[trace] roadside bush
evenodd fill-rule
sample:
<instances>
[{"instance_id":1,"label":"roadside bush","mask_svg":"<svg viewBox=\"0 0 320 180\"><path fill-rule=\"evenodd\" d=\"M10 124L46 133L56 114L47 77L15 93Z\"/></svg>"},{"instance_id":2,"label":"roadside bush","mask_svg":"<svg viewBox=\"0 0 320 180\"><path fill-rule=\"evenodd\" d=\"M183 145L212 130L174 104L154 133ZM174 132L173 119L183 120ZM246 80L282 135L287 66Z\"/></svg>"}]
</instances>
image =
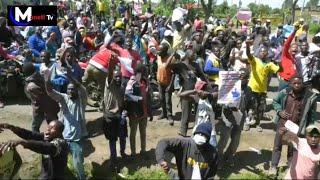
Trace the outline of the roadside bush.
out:
<instances>
[{"instance_id":1,"label":"roadside bush","mask_svg":"<svg viewBox=\"0 0 320 180\"><path fill-rule=\"evenodd\" d=\"M320 25L317 23L310 23L309 30L310 35L315 35L318 31L320 29Z\"/></svg>"}]
</instances>

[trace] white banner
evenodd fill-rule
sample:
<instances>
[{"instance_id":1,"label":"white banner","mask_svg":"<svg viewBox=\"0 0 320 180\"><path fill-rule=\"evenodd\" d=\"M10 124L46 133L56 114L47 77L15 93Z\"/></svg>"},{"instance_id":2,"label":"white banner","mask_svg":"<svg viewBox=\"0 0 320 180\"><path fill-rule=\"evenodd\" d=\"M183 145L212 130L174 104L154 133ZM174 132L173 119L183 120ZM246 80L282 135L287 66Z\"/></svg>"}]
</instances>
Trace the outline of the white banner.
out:
<instances>
[{"instance_id":1,"label":"white banner","mask_svg":"<svg viewBox=\"0 0 320 180\"><path fill-rule=\"evenodd\" d=\"M219 81L218 79L219 85L218 104L230 105L236 107L239 105L241 97L241 87L240 72L234 71L220 71L219 74Z\"/></svg>"}]
</instances>

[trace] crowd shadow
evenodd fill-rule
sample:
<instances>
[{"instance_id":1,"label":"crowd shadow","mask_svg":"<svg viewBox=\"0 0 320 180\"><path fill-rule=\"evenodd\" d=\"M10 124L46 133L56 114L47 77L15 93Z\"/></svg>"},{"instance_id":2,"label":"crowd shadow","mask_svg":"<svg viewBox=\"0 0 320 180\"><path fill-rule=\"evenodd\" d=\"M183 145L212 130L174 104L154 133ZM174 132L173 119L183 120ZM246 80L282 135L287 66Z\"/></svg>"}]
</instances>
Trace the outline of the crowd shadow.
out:
<instances>
[{"instance_id":1,"label":"crowd shadow","mask_svg":"<svg viewBox=\"0 0 320 180\"><path fill-rule=\"evenodd\" d=\"M89 134L90 139L92 137L96 137L102 134L103 134L103 122L104 118L103 117L99 117L101 118L98 118L92 121L88 121L86 124L87 130Z\"/></svg>"},{"instance_id":2,"label":"crowd shadow","mask_svg":"<svg viewBox=\"0 0 320 180\"><path fill-rule=\"evenodd\" d=\"M227 179L232 173L239 174L241 170L245 170L258 175L262 175L264 174L264 170L268 170L270 166L269 164L270 158L271 160L272 151L268 150L262 149L260 155L256 152L252 151L241 151L236 153L235 158L236 158L234 167L230 167L227 163L225 163L222 169L217 171L217 175L222 179ZM259 165L263 163L263 169L258 168L258 164Z\"/></svg>"},{"instance_id":3,"label":"crowd shadow","mask_svg":"<svg viewBox=\"0 0 320 180\"><path fill-rule=\"evenodd\" d=\"M131 174L133 173L142 167L150 168L153 165L157 164L156 162L155 153L155 149L151 149L142 154L138 154L134 156L130 156L126 158L117 157L118 169L119 170L123 169L124 168L128 169L128 173ZM110 165L110 159L105 160L101 165L96 163L97 162L92 162L92 169L91 173L95 180L96 179L112 179L116 178L118 172L115 172L111 170Z\"/></svg>"},{"instance_id":4,"label":"crowd shadow","mask_svg":"<svg viewBox=\"0 0 320 180\"><path fill-rule=\"evenodd\" d=\"M87 157L91 154L95 152L95 146L94 148L93 144L90 139L85 139L83 142L83 151L84 157Z\"/></svg>"},{"instance_id":5,"label":"crowd shadow","mask_svg":"<svg viewBox=\"0 0 320 180\"><path fill-rule=\"evenodd\" d=\"M25 95L21 96L23 95L16 97L9 97L5 98L5 105L30 105L31 103L31 102Z\"/></svg>"},{"instance_id":6,"label":"crowd shadow","mask_svg":"<svg viewBox=\"0 0 320 180\"><path fill-rule=\"evenodd\" d=\"M268 92L278 92L279 87L277 86L268 86L268 90L267 88Z\"/></svg>"},{"instance_id":7,"label":"crowd shadow","mask_svg":"<svg viewBox=\"0 0 320 180\"><path fill-rule=\"evenodd\" d=\"M266 129L275 130L276 127L274 123L272 122L270 122L262 121L260 125L262 129Z\"/></svg>"}]
</instances>

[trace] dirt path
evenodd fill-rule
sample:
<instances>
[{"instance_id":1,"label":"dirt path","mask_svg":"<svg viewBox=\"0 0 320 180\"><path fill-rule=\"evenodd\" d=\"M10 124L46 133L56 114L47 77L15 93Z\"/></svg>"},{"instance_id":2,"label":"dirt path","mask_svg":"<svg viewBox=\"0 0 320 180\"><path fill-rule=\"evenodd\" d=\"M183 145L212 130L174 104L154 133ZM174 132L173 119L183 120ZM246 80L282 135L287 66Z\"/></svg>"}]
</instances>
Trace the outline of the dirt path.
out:
<instances>
[{"instance_id":1,"label":"dirt path","mask_svg":"<svg viewBox=\"0 0 320 180\"><path fill-rule=\"evenodd\" d=\"M268 121L263 121L262 126L264 129L263 133L259 133L254 129L248 132L243 132L241 139L240 146L237 153L237 162L235 168L223 168L225 169L217 174L222 178L225 178L245 172L251 172L256 173L265 172L268 167L267 163L271 158L271 153L273 144L274 134L272 122ZM90 137L85 144L85 161L87 169L95 169L90 173L95 177L108 177L108 168L109 150L108 143L101 130L102 114L98 112L94 112L92 108L88 108L86 113L87 119L87 127L90 133ZM123 161L122 165L133 171L141 167L149 167L156 164L154 154L154 149L157 143L161 138L170 137L177 137L177 133L180 126L180 122L175 122L175 126L169 126L168 122L164 120L158 120L156 116L152 122L148 122L147 133L147 155L139 158ZM19 101L20 105L14 103L7 105L4 109L0 109L0 122L5 122L29 129L31 128L31 117L32 111L28 102ZM18 147L18 151L22 157L24 164L20 172L21 178L29 178L34 176L33 170L38 168L37 164L33 163L35 160L39 161L39 156L28 150ZM11 132L6 131L0 135L1 139L0 142L12 139L18 139ZM174 113L178 114L180 107L177 107L178 99L173 95L173 107ZM260 155L249 149L252 147L261 150L262 154ZM130 154L129 140L127 140L126 154ZM139 150L140 144L139 137L137 137L137 152L141 151ZM275 94L273 93L267 95L272 98ZM40 129L46 128L45 122ZM274 111L270 111L269 114L274 115Z\"/></svg>"}]
</instances>

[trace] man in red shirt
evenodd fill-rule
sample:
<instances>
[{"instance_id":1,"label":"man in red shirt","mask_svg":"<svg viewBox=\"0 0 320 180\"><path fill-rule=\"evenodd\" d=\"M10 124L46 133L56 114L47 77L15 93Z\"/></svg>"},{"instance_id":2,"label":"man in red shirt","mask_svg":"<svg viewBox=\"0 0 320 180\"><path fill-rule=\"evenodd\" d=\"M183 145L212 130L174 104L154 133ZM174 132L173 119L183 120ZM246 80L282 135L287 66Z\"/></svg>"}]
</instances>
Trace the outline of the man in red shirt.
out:
<instances>
[{"instance_id":1,"label":"man in red shirt","mask_svg":"<svg viewBox=\"0 0 320 180\"><path fill-rule=\"evenodd\" d=\"M133 43L131 37L130 39L129 37L125 39L124 48L118 43L117 42L113 43L112 43L108 46L106 46L112 50L112 51L116 52L121 65L122 83L122 87L125 88L131 76L134 76L134 70L139 63L140 63L142 58L141 57L138 52L134 51L132 48Z\"/></svg>"},{"instance_id":2,"label":"man in red shirt","mask_svg":"<svg viewBox=\"0 0 320 180\"><path fill-rule=\"evenodd\" d=\"M295 62L295 56L298 52L298 45L295 43L291 43L295 36L295 34L297 31L299 27L297 26L296 25L292 34L291 34L285 42L284 45L281 58L281 62L280 63L283 69L283 71L279 73L279 88L278 90L280 91L285 88L288 87L289 83L289 80L296 75L297 72Z\"/></svg>"},{"instance_id":3,"label":"man in red shirt","mask_svg":"<svg viewBox=\"0 0 320 180\"><path fill-rule=\"evenodd\" d=\"M103 96L105 84L105 80L107 76L109 63L111 58L114 56L116 56L115 53L110 50L106 48L101 48L90 60L88 66L85 71L82 81L85 87L89 82L96 81L98 84L98 89ZM102 108L102 101L101 100L100 104L100 108Z\"/></svg>"}]
</instances>

